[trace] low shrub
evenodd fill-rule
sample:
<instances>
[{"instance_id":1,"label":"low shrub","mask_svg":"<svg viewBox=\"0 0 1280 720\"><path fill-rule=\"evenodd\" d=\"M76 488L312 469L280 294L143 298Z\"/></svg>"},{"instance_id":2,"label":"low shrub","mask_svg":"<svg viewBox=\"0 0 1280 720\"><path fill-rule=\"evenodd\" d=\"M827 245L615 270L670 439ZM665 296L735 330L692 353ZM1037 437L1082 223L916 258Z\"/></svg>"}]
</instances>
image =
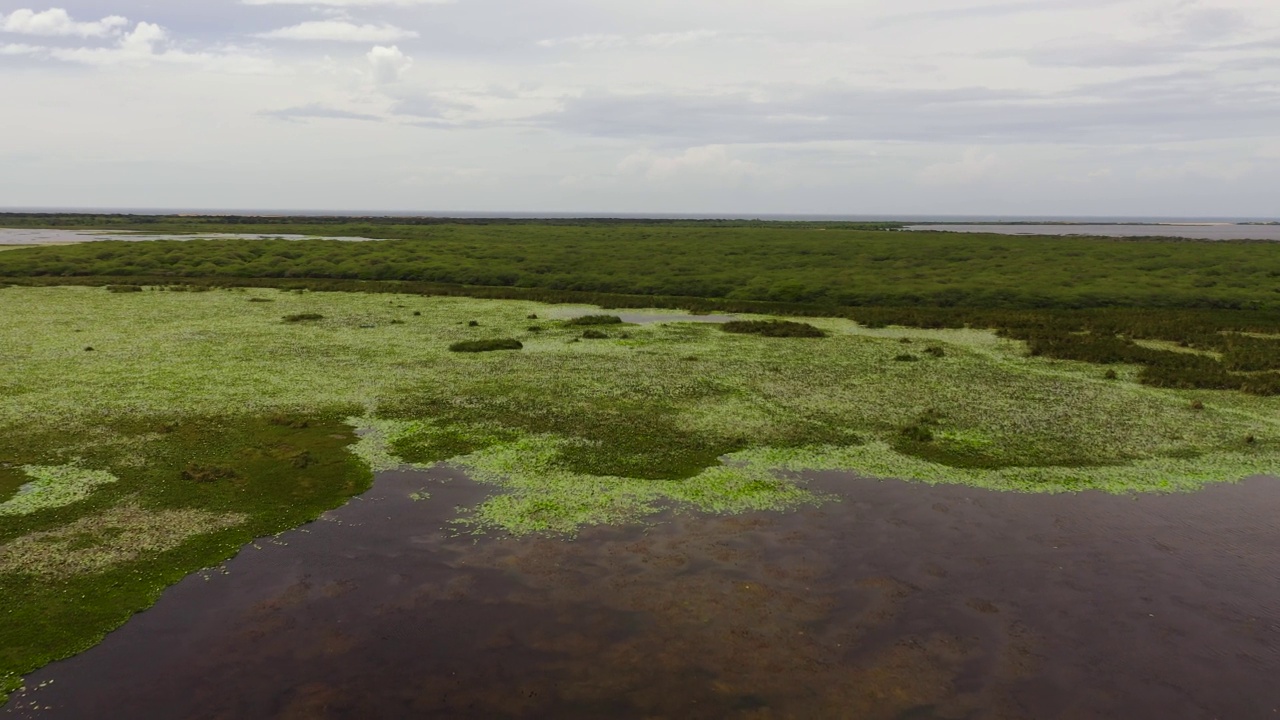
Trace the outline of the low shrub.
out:
<instances>
[{"instance_id":1,"label":"low shrub","mask_svg":"<svg viewBox=\"0 0 1280 720\"><path fill-rule=\"evenodd\" d=\"M569 326L593 326L619 324L623 323L620 317L612 315L589 315L567 320L565 324Z\"/></svg>"},{"instance_id":2,"label":"low shrub","mask_svg":"<svg viewBox=\"0 0 1280 720\"><path fill-rule=\"evenodd\" d=\"M181 473L182 478L188 481L202 483L209 483L236 478L236 472L232 469L220 466L189 464Z\"/></svg>"},{"instance_id":3,"label":"low shrub","mask_svg":"<svg viewBox=\"0 0 1280 720\"><path fill-rule=\"evenodd\" d=\"M288 315L283 317L284 322L291 323L323 320L324 316L317 313L303 313L299 314Z\"/></svg>"},{"instance_id":4,"label":"low shrub","mask_svg":"<svg viewBox=\"0 0 1280 720\"><path fill-rule=\"evenodd\" d=\"M467 352L472 353L507 350L522 350L523 344L519 341L512 338L483 340L465 341L454 343L449 346L449 350L453 352Z\"/></svg>"},{"instance_id":5,"label":"low shrub","mask_svg":"<svg viewBox=\"0 0 1280 720\"><path fill-rule=\"evenodd\" d=\"M930 428L920 424L916 424L905 427L901 430L901 434L908 440L921 443L930 442L935 438Z\"/></svg>"},{"instance_id":6,"label":"low shrub","mask_svg":"<svg viewBox=\"0 0 1280 720\"><path fill-rule=\"evenodd\" d=\"M731 321L720 326L726 332L741 334L754 334L769 337L826 338L826 333L818 328L806 323L774 320L768 321L753 320L751 321Z\"/></svg>"}]
</instances>

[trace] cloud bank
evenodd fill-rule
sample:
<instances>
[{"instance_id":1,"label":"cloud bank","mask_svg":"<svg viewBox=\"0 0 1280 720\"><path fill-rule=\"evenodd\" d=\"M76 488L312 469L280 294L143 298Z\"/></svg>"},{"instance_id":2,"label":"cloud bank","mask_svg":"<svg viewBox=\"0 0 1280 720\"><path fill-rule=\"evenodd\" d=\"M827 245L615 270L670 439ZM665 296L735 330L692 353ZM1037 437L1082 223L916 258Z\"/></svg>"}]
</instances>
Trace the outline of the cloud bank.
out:
<instances>
[{"instance_id":1,"label":"cloud bank","mask_svg":"<svg viewBox=\"0 0 1280 720\"><path fill-rule=\"evenodd\" d=\"M24 142L0 150L0 195L10 205L636 212L1036 214L1274 216L1273 187L1280 185L1280 6L1269 0L871 0L852 3L806 0L743 6L718 0L655 0L641 4L498 0L234 0L217 3L65 0L56 7L33 6L0 12L0 80L6 89L6 130Z\"/></svg>"}]
</instances>

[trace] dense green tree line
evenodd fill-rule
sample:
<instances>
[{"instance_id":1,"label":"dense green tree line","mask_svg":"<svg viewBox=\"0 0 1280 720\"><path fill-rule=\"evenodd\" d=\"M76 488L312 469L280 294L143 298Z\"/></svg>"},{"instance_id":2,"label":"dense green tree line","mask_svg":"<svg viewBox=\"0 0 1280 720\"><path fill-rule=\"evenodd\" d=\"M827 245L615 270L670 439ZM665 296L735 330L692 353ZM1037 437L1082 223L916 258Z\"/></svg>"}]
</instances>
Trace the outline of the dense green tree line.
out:
<instances>
[{"instance_id":1,"label":"dense green tree line","mask_svg":"<svg viewBox=\"0 0 1280 720\"><path fill-rule=\"evenodd\" d=\"M1010 308L1168 307L1280 308L1280 244L1260 243L1024 237L848 229L836 226L793 227L781 224L718 227L690 225L368 225L352 222L324 227L322 232L394 238L383 242L356 243L321 240L213 240L97 243L16 250L0 254L0 276L127 276L332 279L423 282L568 291L849 306L911 306ZM275 226L275 232L314 232L316 226ZM208 230L249 229L209 225Z\"/></svg>"},{"instance_id":2,"label":"dense green tree line","mask_svg":"<svg viewBox=\"0 0 1280 720\"><path fill-rule=\"evenodd\" d=\"M90 243L16 250L0 254L0 276L10 282L172 285L195 289L223 285L253 285L315 290L388 291L591 303L609 307L676 307L693 310L850 317L868 325L992 328L1026 342L1032 354L1102 363L1131 363L1143 366L1141 380L1156 386L1234 389L1260 394L1280 394L1280 243L1032 237L871 230L837 224L562 221L448 223L391 219L260 219L170 218L154 222L162 230L281 232L388 238L378 242L259 240L211 240ZM137 218L119 217L116 226L143 227Z\"/></svg>"}]
</instances>

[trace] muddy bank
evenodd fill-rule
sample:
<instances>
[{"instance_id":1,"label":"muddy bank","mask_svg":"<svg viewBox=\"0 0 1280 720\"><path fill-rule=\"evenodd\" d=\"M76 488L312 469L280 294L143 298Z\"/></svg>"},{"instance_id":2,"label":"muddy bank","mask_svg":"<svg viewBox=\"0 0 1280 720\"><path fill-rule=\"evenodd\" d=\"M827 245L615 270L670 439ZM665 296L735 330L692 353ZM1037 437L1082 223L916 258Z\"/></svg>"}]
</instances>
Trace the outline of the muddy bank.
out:
<instances>
[{"instance_id":1,"label":"muddy bank","mask_svg":"<svg viewBox=\"0 0 1280 720\"><path fill-rule=\"evenodd\" d=\"M460 537L446 527L457 506L472 505L487 492L451 471L382 474L371 492L314 524L246 549L223 569L191 576L95 649L37 673L4 710L12 717L300 717L811 718L1259 718L1276 716L1280 696L1280 481L1261 477L1191 495L1119 497L1090 493L1049 498L820 474L811 483L845 500L792 513L718 517L667 515L656 526L588 529L575 541Z\"/></svg>"}]
</instances>

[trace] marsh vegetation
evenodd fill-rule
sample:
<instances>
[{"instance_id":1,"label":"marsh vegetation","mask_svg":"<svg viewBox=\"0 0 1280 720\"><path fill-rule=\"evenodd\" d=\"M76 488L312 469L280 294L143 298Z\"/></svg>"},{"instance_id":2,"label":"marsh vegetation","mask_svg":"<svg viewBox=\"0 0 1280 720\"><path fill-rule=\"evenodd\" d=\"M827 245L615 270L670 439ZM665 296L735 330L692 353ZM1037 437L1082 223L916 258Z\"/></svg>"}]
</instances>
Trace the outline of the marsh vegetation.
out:
<instances>
[{"instance_id":1,"label":"marsh vegetation","mask_svg":"<svg viewBox=\"0 0 1280 720\"><path fill-rule=\"evenodd\" d=\"M249 541L305 522L368 486L373 471L449 462L495 491L456 518L458 531L570 536L588 526L641 521L667 506L721 513L793 508L825 499L794 480L794 472L842 468L868 475L1043 493L1095 489L1112 492L1178 491L1277 470L1280 459L1280 299L1280 258L1270 246L923 236L835 226L370 223L344 233L398 238L371 244L274 241L114 243L5 252L0 263L0 350L0 590L10 602L10 620L1 631L0 670L11 688L21 673L91 645L187 572L220 562ZM720 327L673 321L633 326L598 308L564 321L585 302L611 307L725 310L742 316Z\"/></svg>"}]
</instances>

